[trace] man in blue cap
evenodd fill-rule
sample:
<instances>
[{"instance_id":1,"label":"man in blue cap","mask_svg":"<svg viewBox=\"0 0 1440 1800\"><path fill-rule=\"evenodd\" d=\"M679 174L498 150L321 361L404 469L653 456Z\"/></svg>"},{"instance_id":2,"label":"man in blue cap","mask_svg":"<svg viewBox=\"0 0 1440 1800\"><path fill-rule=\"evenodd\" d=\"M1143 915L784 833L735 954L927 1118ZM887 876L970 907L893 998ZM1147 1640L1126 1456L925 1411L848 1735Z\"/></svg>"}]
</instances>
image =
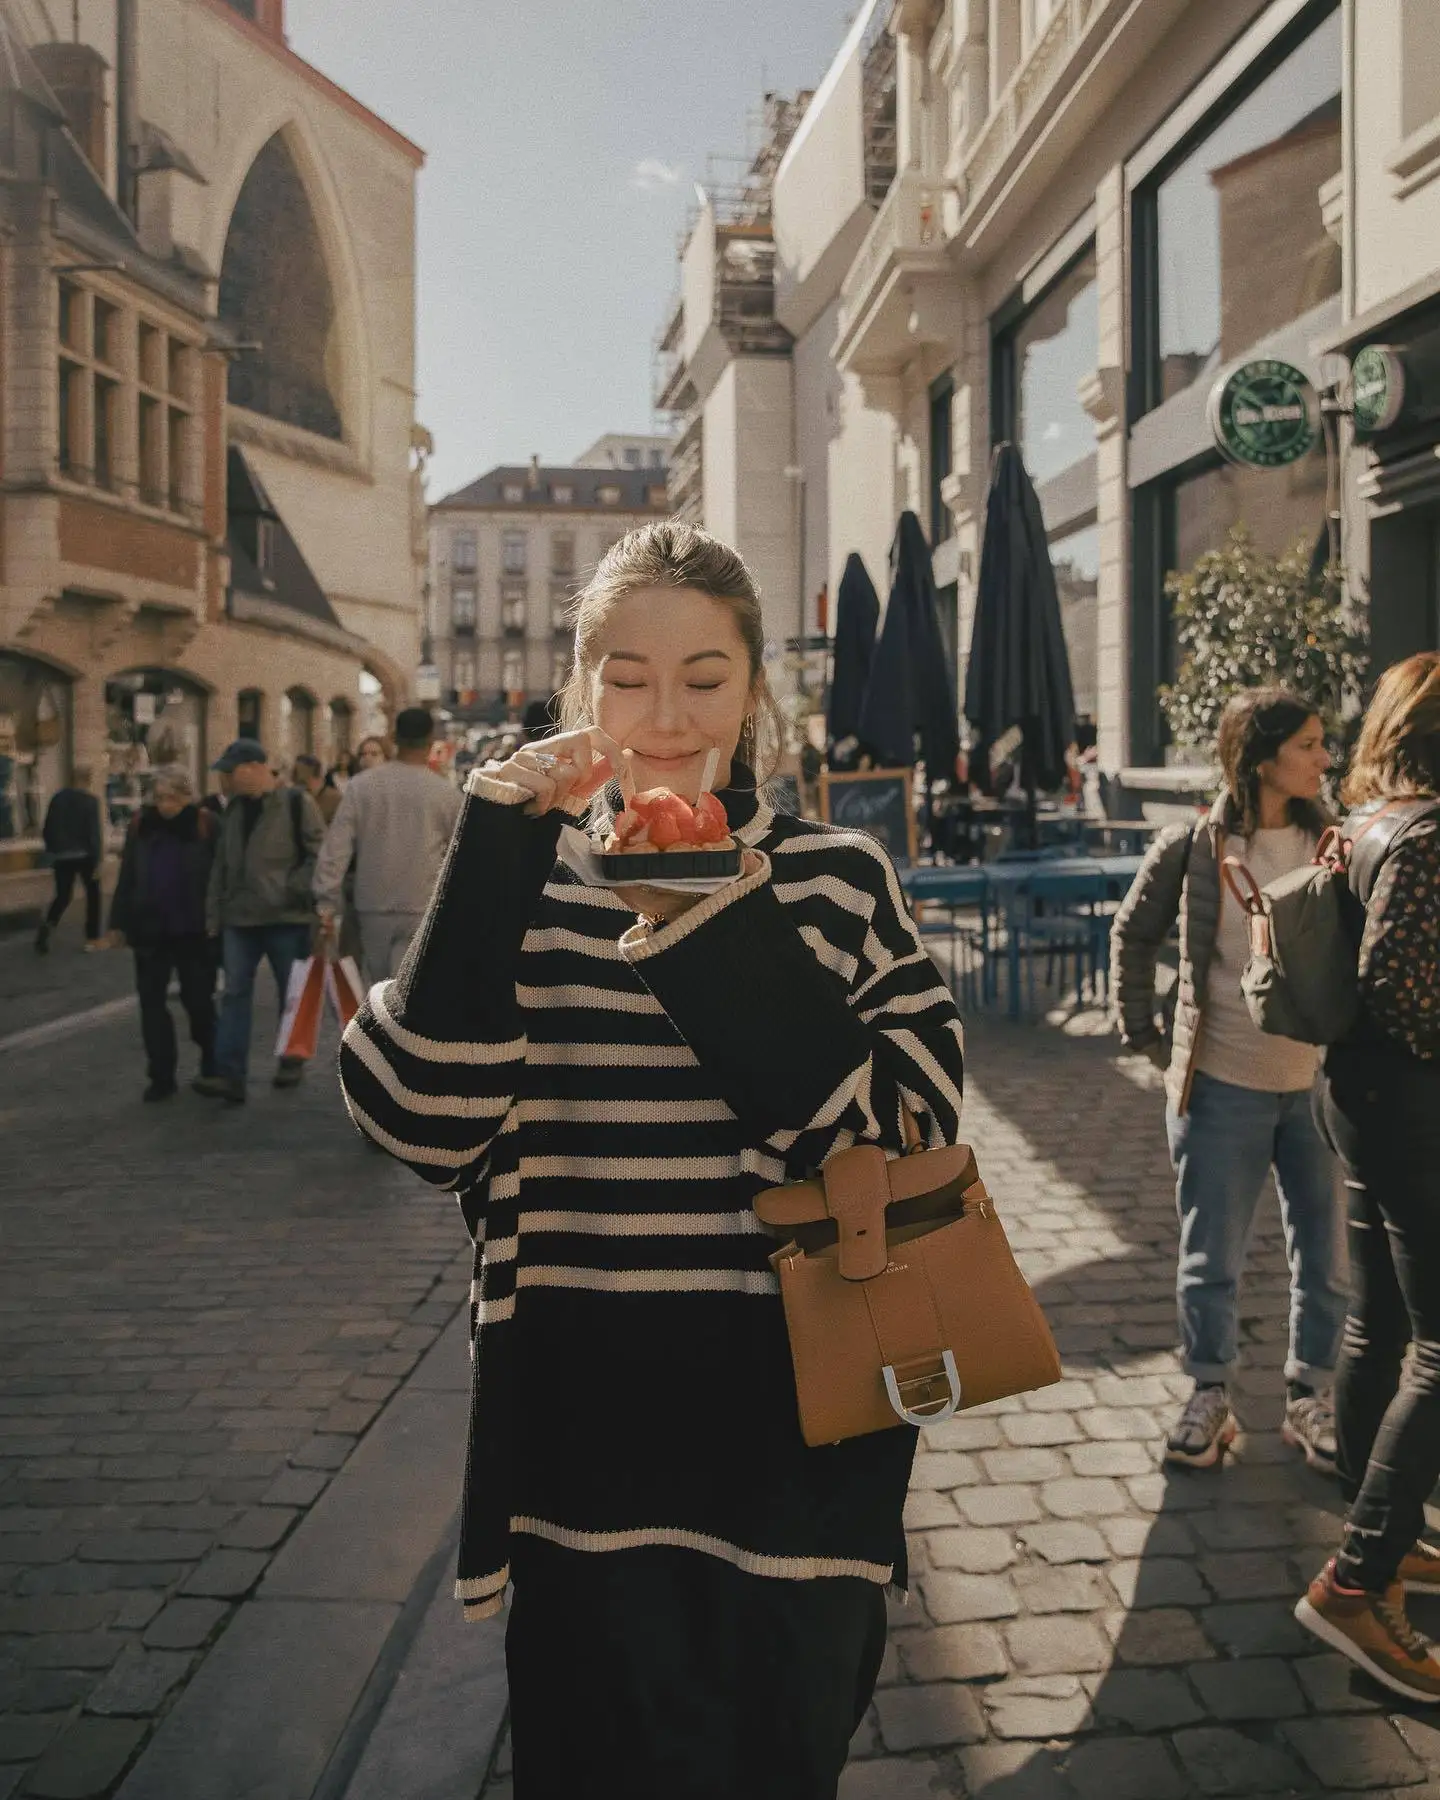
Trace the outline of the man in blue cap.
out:
<instances>
[{"instance_id":1,"label":"man in blue cap","mask_svg":"<svg viewBox=\"0 0 1440 1800\"><path fill-rule=\"evenodd\" d=\"M232 798L220 821L207 901L207 930L222 941L225 986L215 1037L215 1075L202 1075L192 1084L197 1092L237 1105L246 1099L254 979L262 959L269 962L283 1006L293 964L309 954L313 919L311 884L325 824L312 798L300 789L281 787L258 740L240 738L230 745L212 768L230 779ZM299 1084L304 1062L286 1057L278 1063L273 1084L284 1089Z\"/></svg>"}]
</instances>

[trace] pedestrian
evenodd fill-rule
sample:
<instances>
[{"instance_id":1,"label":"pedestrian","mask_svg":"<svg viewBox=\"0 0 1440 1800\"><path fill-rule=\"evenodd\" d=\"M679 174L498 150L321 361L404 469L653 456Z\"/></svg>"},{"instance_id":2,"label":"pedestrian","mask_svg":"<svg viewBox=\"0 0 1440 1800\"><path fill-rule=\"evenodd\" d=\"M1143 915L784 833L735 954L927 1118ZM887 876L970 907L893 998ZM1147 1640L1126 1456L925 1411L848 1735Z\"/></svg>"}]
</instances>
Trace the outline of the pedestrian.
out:
<instances>
[{"instance_id":1,"label":"pedestrian","mask_svg":"<svg viewBox=\"0 0 1440 1800\"><path fill-rule=\"evenodd\" d=\"M68 908L78 879L83 889L85 901L85 947L88 952L106 947L101 934L102 901L100 871L103 855L102 817L99 799L92 791L92 773L87 767L75 767L70 783L56 791L47 808L42 829L44 845L52 864L54 895L36 934L35 949L40 954L48 953L51 935Z\"/></svg>"},{"instance_id":2,"label":"pedestrian","mask_svg":"<svg viewBox=\"0 0 1440 1800\"><path fill-rule=\"evenodd\" d=\"M389 747L383 737L371 735L361 740L354 757L352 774L359 774L382 765L389 760Z\"/></svg>"},{"instance_id":3,"label":"pedestrian","mask_svg":"<svg viewBox=\"0 0 1440 1800\"><path fill-rule=\"evenodd\" d=\"M1390 1689L1422 1702L1440 1703L1440 1651L1405 1615L1405 1594L1440 1594L1440 1551L1422 1539L1426 1502L1440 1478L1440 800L1440 653L1426 651L1385 671L1364 721L1343 795L1353 811L1344 832L1352 840L1396 802L1406 803L1361 915L1362 893L1354 903L1362 1015L1351 1035L1327 1051L1319 1097L1322 1123L1343 1164L1348 1202L1353 1291L1336 1384L1340 1484L1348 1506L1341 1546L1295 1609L1300 1623Z\"/></svg>"},{"instance_id":4,"label":"pedestrian","mask_svg":"<svg viewBox=\"0 0 1440 1800\"><path fill-rule=\"evenodd\" d=\"M563 733L472 774L460 824L428 913L396 980L377 986L344 1037L340 1072L361 1130L435 1184L455 1189L482 1244L477 1270L477 1370L457 1590L472 1618L496 1612L512 1584L507 1653L516 1800L664 1794L667 1800L833 1800L851 1735L869 1703L884 1647L886 1586L906 1587L902 1513L917 1434L903 1425L814 1450L804 1445L778 1286L751 1205L758 1190L820 1166L831 1150L863 1138L899 1152L904 1101L930 1144L954 1143L961 1101L961 1028L950 995L922 948L888 859L871 837L772 812L755 784L772 769L782 726L766 678L760 597L740 556L696 528L667 521L632 531L607 553L581 598ZM630 751L636 784L696 795L712 748L717 789L744 855L742 873L709 895L590 885L563 829L622 762Z\"/></svg>"},{"instance_id":5,"label":"pedestrian","mask_svg":"<svg viewBox=\"0 0 1440 1800\"><path fill-rule=\"evenodd\" d=\"M222 772L217 775L218 791L205 794L198 803L201 808L212 813L217 821L222 816L232 797L233 790L230 774Z\"/></svg>"},{"instance_id":6,"label":"pedestrian","mask_svg":"<svg viewBox=\"0 0 1440 1800\"><path fill-rule=\"evenodd\" d=\"M435 730L432 717L424 707L402 709L395 722L396 759L361 773L348 784L322 846L316 868L314 894L321 921L332 929L344 903L345 874L354 860L354 908L358 918L363 961L372 982L393 976L422 918L460 812L461 797L455 785L426 766Z\"/></svg>"},{"instance_id":7,"label":"pedestrian","mask_svg":"<svg viewBox=\"0 0 1440 1800\"><path fill-rule=\"evenodd\" d=\"M221 940L225 987L215 1037L215 1073L198 1077L192 1085L198 1093L234 1104L245 1102L251 1032L254 979L262 959L269 962L283 1007L292 966L309 952L314 920L311 884L324 826L313 800L301 789L280 787L259 742L241 738L232 743L213 767L231 778L233 797L221 819L207 897L207 931ZM304 1067L301 1059L281 1058L273 1075L276 1088L298 1086Z\"/></svg>"},{"instance_id":8,"label":"pedestrian","mask_svg":"<svg viewBox=\"0 0 1440 1800\"><path fill-rule=\"evenodd\" d=\"M339 807L341 796L339 790L329 783L320 760L309 753L301 753L295 757L293 767L293 784L310 795L321 814L323 822L328 826Z\"/></svg>"},{"instance_id":9,"label":"pedestrian","mask_svg":"<svg viewBox=\"0 0 1440 1800\"><path fill-rule=\"evenodd\" d=\"M221 827L215 815L197 804L192 781L186 772L172 765L155 776L152 802L140 809L127 830L109 920L112 944L132 947L147 1066L146 1102L160 1102L176 1094L177 1038L166 999L172 973L176 977L193 1044L200 1050L200 1075L215 1077L214 955L206 931L206 901L215 841Z\"/></svg>"},{"instance_id":10,"label":"pedestrian","mask_svg":"<svg viewBox=\"0 0 1440 1800\"><path fill-rule=\"evenodd\" d=\"M1229 1390L1238 1355L1238 1291L1258 1203L1272 1170L1278 1190L1290 1267L1291 1293L1283 1436L1314 1467L1333 1470L1336 1452L1331 1383L1344 1313L1341 1213L1335 1166L1313 1120L1311 1099L1320 1057L1316 1047L1260 1032L1249 1016L1239 982L1249 951L1247 917L1220 879L1225 856L1240 856L1262 886L1310 860L1327 821L1319 802L1329 762L1321 720L1307 699L1271 686L1238 694L1221 715L1217 751L1225 785L1206 819L1159 834L1113 924L1112 947L1124 1043L1151 1056L1165 1071L1168 1144L1177 1179L1179 1230L1177 1297L1184 1366L1196 1385L1165 1445L1166 1462L1204 1468L1220 1462L1238 1430ZM1179 919L1180 963L1172 1048L1167 1052L1155 1019L1157 954Z\"/></svg>"}]
</instances>

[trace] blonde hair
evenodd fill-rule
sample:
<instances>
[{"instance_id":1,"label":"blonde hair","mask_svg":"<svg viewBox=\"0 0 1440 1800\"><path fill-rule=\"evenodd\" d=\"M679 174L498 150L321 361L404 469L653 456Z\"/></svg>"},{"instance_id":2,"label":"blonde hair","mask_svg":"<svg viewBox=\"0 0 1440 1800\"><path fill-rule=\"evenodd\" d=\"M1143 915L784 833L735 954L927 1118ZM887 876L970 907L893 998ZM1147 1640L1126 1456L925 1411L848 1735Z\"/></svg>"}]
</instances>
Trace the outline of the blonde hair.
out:
<instances>
[{"instance_id":1,"label":"blonde hair","mask_svg":"<svg viewBox=\"0 0 1440 1800\"><path fill-rule=\"evenodd\" d=\"M593 724L598 635L616 602L645 589L692 589L722 604L731 614L748 657L752 706L739 739L738 753L762 783L774 770L784 743L784 720L763 667L765 640L760 593L740 554L700 529L673 519L648 524L626 534L607 551L584 589L575 598L569 615L574 627L574 655L571 673L559 696L561 727L569 731Z\"/></svg>"},{"instance_id":2,"label":"blonde hair","mask_svg":"<svg viewBox=\"0 0 1440 1800\"><path fill-rule=\"evenodd\" d=\"M1379 680L1360 732L1342 797L1349 806L1409 796L1433 796L1440 790L1440 652L1421 652L1387 669Z\"/></svg>"},{"instance_id":3,"label":"blonde hair","mask_svg":"<svg viewBox=\"0 0 1440 1800\"><path fill-rule=\"evenodd\" d=\"M155 790L166 789L176 794L193 797L195 793L195 785L191 776L184 768L177 765L167 765L155 773L153 784Z\"/></svg>"}]
</instances>

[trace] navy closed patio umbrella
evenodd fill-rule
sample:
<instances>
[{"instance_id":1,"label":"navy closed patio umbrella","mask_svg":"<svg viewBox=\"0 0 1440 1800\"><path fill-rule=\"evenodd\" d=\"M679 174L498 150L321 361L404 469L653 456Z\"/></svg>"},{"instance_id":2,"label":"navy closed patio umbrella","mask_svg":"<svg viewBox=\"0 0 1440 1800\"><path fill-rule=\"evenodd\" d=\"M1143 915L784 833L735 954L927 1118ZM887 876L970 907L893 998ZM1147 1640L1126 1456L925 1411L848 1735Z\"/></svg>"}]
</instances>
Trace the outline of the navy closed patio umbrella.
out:
<instances>
[{"instance_id":1,"label":"navy closed patio umbrella","mask_svg":"<svg viewBox=\"0 0 1440 1800\"><path fill-rule=\"evenodd\" d=\"M827 733L833 758L835 746L858 736L861 713L873 658L880 607L878 595L862 558L854 551L848 557L838 588L833 657L833 667L827 706Z\"/></svg>"},{"instance_id":2,"label":"navy closed patio umbrella","mask_svg":"<svg viewBox=\"0 0 1440 1800\"><path fill-rule=\"evenodd\" d=\"M890 553L891 592L860 718L859 738L877 759L888 766L910 766L915 762L917 736L928 782L952 778L960 746L955 695L940 623L930 553L919 519L912 510L900 516Z\"/></svg>"},{"instance_id":3,"label":"navy closed patio umbrella","mask_svg":"<svg viewBox=\"0 0 1440 1800\"><path fill-rule=\"evenodd\" d=\"M1019 734L1017 754L1021 781L1032 801L1037 790L1057 790L1066 778L1066 751L1074 741L1076 729L1073 690L1057 592L1038 496L1014 444L1001 443L993 456L963 711L979 736L981 753L987 757L1007 734Z\"/></svg>"}]
</instances>

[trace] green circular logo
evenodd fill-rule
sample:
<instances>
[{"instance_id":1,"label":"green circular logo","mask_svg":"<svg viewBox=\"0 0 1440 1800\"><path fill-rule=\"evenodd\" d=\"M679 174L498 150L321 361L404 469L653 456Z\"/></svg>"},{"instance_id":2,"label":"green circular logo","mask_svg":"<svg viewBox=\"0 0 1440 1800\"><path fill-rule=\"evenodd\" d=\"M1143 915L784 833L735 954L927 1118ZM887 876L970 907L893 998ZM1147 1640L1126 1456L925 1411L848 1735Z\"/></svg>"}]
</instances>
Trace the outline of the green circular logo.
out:
<instances>
[{"instance_id":1,"label":"green circular logo","mask_svg":"<svg viewBox=\"0 0 1440 1800\"><path fill-rule=\"evenodd\" d=\"M1211 392L1208 411L1212 435L1222 454L1235 463L1261 468L1278 468L1294 463L1312 451L1319 436L1318 407L1314 390L1303 372L1285 361L1261 359L1241 365L1217 382Z\"/></svg>"},{"instance_id":2,"label":"green circular logo","mask_svg":"<svg viewBox=\"0 0 1440 1800\"><path fill-rule=\"evenodd\" d=\"M1406 380L1404 364L1398 353L1388 345L1367 345L1358 352L1352 364L1351 377L1353 420L1356 431L1362 434L1372 434L1390 429L1398 420L1405 404Z\"/></svg>"}]
</instances>

